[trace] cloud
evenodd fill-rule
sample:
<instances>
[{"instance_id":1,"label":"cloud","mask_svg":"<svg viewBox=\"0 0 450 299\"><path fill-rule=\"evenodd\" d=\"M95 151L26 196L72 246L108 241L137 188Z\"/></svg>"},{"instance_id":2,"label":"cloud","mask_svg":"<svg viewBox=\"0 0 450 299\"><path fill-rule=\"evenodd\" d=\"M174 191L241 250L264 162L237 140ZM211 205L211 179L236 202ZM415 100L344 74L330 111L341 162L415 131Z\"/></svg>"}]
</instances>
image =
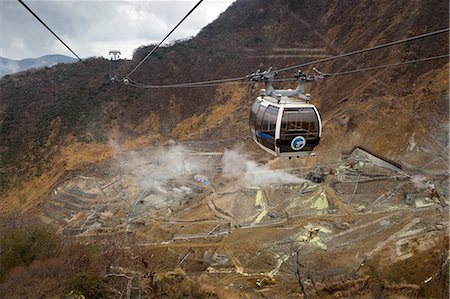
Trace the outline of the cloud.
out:
<instances>
[{"instance_id":1,"label":"cloud","mask_svg":"<svg viewBox=\"0 0 450 299\"><path fill-rule=\"evenodd\" d=\"M169 32L194 5L197 1L58 1L35 1L29 0L24 2L77 53L82 57L99 56L108 56L109 49L120 49L123 57L130 58L134 49L142 45L158 42ZM1 0L0 5L0 42L1 56L14 59L20 59L28 57L36 57L49 54L56 54L73 55L28 12L19 2L10 0ZM168 39L171 40L190 37L198 33L200 29L212 21L235 0L225 0L213 1L209 0L202 3Z\"/></svg>"}]
</instances>

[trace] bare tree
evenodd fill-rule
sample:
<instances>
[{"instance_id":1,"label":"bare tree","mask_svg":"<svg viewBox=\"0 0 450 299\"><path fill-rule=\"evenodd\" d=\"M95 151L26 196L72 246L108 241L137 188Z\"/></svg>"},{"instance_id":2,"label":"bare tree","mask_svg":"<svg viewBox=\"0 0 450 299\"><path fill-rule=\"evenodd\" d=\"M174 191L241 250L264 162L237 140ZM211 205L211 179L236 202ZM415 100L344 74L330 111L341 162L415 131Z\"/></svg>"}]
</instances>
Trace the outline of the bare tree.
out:
<instances>
[{"instance_id":1,"label":"bare tree","mask_svg":"<svg viewBox=\"0 0 450 299\"><path fill-rule=\"evenodd\" d=\"M284 261L280 268L283 267L288 275L295 279L299 286L304 298L316 297L318 294L313 277L311 266L302 254L308 247L306 247L307 243L289 239L289 240L275 244L272 249L278 259ZM314 293L308 290L312 286Z\"/></svg>"}]
</instances>

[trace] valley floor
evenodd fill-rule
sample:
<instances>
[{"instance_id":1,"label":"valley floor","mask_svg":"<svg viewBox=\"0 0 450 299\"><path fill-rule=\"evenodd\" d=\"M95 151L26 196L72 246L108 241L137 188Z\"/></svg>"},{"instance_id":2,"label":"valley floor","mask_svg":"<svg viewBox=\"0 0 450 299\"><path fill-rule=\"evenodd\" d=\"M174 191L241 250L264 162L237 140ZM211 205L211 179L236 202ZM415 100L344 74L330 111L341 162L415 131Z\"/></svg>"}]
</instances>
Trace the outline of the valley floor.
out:
<instances>
[{"instance_id":1,"label":"valley floor","mask_svg":"<svg viewBox=\"0 0 450 299\"><path fill-rule=\"evenodd\" d=\"M158 146L146 151L120 154L107 167L73 175L54 189L48 198L41 213L41 220L57 225L63 235L72 236L85 243L115 239L125 248L140 248L149 256L162 255L167 262L157 270L165 272L180 267L190 276L240 296L279 298L288 297L351 297L357 295L369 298L382 294L403 298L428 296L441 297L448 293L448 230L449 212L448 183L444 175L412 175L394 165L358 148L334 162L310 167L304 166L276 169L277 160L254 162L247 157L245 162L255 166L235 173L226 173L223 152L214 144L190 142L183 145ZM269 184L266 177L276 178Z\"/></svg>"}]
</instances>

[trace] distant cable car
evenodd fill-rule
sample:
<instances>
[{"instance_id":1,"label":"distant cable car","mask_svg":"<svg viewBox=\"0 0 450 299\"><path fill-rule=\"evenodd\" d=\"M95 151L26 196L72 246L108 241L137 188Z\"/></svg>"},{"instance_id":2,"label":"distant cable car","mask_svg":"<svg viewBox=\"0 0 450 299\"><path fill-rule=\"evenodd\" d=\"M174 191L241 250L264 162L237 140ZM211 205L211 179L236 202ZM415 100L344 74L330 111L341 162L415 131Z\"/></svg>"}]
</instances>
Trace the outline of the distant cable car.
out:
<instances>
[{"instance_id":1,"label":"distant cable car","mask_svg":"<svg viewBox=\"0 0 450 299\"><path fill-rule=\"evenodd\" d=\"M252 106L249 119L249 123L253 140L263 149L269 153L276 156L288 157L310 155L313 150L320 142L322 128L321 119L318 111L314 105L310 103L311 97L309 94L304 94L304 90L306 82L311 81L315 81L319 78L323 78L323 74L315 70L320 76L306 76L303 72L299 71L295 74L299 84L295 90L290 89L286 90L275 90L272 85L274 78L277 74L270 69L261 73L259 70L255 73L247 77L254 81L265 81L266 88L261 91L262 93L254 102Z\"/></svg>"}]
</instances>

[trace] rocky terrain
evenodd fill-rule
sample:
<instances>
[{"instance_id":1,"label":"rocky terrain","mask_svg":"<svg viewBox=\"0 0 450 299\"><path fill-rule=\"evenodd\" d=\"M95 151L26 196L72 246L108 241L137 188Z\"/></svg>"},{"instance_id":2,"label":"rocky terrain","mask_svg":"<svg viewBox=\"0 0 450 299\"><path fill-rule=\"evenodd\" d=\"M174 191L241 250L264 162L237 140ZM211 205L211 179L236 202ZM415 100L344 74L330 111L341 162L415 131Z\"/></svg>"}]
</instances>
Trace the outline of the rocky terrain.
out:
<instances>
[{"instance_id":1,"label":"rocky terrain","mask_svg":"<svg viewBox=\"0 0 450 299\"><path fill-rule=\"evenodd\" d=\"M0 104L2 169L1 231L5 234L38 224L46 227L59 243L55 252L24 257L0 274L1 290L12 297L24 297L38 285L43 297L82 295L93 297L191 297L347 298L351 297L444 298L448 293L448 119L448 58L347 76L330 77L309 88L324 123L322 139L313 156L291 160L272 157L260 150L249 137L248 121L249 105L263 86L232 82L212 87L176 89L143 89L107 82L108 60L90 59L86 62L92 72L79 63L6 76L0 82L2 100ZM380 44L448 27L448 4L441 1L363 1L352 4L340 1L264 1L240 0L193 38L160 49L132 77L135 81L152 84L167 84L242 76L271 65L276 69ZM448 33L316 66L322 71L330 73L444 54L448 53ZM118 77L125 75L149 50L151 46L137 49L132 61L118 61ZM1 262L11 261L5 248ZM8 239L3 237L1 247L8 248Z\"/></svg>"}]
</instances>

